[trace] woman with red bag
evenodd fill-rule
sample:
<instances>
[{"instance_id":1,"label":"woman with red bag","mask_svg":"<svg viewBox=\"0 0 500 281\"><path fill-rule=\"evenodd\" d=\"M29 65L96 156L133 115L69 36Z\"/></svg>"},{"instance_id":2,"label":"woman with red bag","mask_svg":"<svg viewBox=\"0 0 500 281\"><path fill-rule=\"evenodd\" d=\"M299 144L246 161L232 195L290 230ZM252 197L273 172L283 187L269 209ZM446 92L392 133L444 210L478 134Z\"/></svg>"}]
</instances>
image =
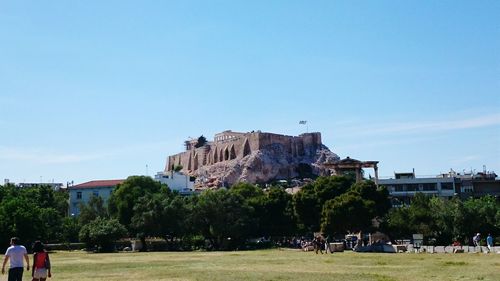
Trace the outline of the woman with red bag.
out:
<instances>
[{"instance_id":1,"label":"woman with red bag","mask_svg":"<svg viewBox=\"0 0 500 281\"><path fill-rule=\"evenodd\" d=\"M34 254L32 272L32 277L33 277L32 281L46 281L47 277L51 277L51 271L50 260L48 252L44 248L44 246L41 241L37 241L34 243L33 250Z\"/></svg>"}]
</instances>

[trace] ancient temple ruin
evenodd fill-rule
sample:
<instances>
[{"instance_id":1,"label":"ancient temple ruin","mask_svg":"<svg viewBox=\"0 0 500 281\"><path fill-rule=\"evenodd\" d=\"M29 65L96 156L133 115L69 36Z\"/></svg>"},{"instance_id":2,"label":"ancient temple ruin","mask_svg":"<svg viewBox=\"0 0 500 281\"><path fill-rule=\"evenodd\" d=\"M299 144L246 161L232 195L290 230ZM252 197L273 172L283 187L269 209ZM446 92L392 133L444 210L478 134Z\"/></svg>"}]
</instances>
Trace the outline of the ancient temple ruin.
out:
<instances>
[{"instance_id":1,"label":"ancient temple ruin","mask_svg":"<svg viewBox=\"0 0 500 281\"><path fill-rule=\"evenodd\" d=\"M335 162L340 158L321 143L321 133L317 132L302 134L298 136L291 136L255 131L245 133L235 132L228 130L215 135L213 140L200 147L195 148L196 140L186 141L186 151L168 157L165 173L171 171L177 167L182 166L182 172L198 178L201 184L216 185L232 184L239 182L263 183L280 179L290 179L298 176L298 166L303 165L309 165L313 173L317 175L325 174L326 170L321 164Z\"/></svg>"},{"instance_id":2,"label":"ancient temple ruin","mask_svg":"<svg viewBox=\"0 0 500 281\"><path fill-rule=\"evenodd\" d=\"M325 167L331 170L331 175L342 175L348 173L353 173L356 178L356 182L359 182L363 180L363 174L362 170L365 168L371 168L375 171L375 176L374 180L375 184L378 184L378 161L362 161L348 157L342 160L329 163L328 162L321 164Z\"/></svg>"}]
</instances>

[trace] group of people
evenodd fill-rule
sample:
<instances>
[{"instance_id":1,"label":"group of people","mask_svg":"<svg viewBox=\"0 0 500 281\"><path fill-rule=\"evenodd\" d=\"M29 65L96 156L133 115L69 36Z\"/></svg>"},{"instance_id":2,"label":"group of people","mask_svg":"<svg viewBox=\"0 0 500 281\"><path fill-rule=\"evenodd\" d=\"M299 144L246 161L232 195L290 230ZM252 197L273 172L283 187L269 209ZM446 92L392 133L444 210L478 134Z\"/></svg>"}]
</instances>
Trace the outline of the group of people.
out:
<instances>
[{"instance_id":1,"label":"group of people","mask_svg":"<svg viewBox=\"0 0 500 281\"><path fill-rule=\"evenodd\" d=\"M2 267L2 274L5 274L5 268L8 261L10 261L10 267L8 273L8 281L22 281L24 269L24 261L26 261L26 270L29 271L30 269L29 257L26 248L19 243L19 238L13 237L10 241L10 245L5 254ZM51 268L49 255L41 241L36 241L33 246L33 254L34 252L32 270L32 281L44 281L49 277L51 277Z\"/></svg>"},{"instance_id":2,"label":"group of people","mask_svg":"<svg viewBox=\"0 0 500 281\"><path fill-rule=\"evenodd\" d=\"M321 236L317 236L313 239L312 243L314 247L316 254L318 254L318 251L322 253L320 254L323 254L323 247L325 251L327 253L328 253L329 249L331 253L330 246L330 240L328 236L326 239Z\"/></svg>"},{"instance_id":3,"label":"group of people","mask_svg":"<svg viewBox=\"0 0 500 281\"><path fill-rule=\"evenodd\" d=\"M490 233L487 237L486 240L486 244L489 252L493 251L492 250L493 244L493 238ZM474 246L480 246L481 236L480 232L479 234L478 232L472 239Z\"/></svg>"}]
</instances>

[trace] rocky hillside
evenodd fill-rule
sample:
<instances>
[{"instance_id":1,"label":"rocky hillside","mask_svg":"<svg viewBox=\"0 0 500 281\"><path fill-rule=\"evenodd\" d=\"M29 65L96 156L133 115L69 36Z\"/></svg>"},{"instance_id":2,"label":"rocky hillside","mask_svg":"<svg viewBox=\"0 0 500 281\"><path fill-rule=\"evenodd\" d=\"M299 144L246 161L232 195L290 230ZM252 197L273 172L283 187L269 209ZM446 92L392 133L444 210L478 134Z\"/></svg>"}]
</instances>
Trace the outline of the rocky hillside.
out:
<instances>
[{"instance_id":1,"label":"rocky hillside","mask_svg":"<svg viewBox=\"0 0 500 281\"><path fill-rule=\"evenodd\" d=\"M327 172L320 165L326 162L335 162L339 160L338 156L323 145L318 148L309 147L302 157L291 157L284 153L285 149L281 144L272 144L260 150L256 151L240 159L235 159L200 168L192 175L197 177L197 186L204 187L229 186L237 182L262 183L267 183L275 180L295 178L310 173L317 175L322 175Z\"/></svg>"}]
</instances>

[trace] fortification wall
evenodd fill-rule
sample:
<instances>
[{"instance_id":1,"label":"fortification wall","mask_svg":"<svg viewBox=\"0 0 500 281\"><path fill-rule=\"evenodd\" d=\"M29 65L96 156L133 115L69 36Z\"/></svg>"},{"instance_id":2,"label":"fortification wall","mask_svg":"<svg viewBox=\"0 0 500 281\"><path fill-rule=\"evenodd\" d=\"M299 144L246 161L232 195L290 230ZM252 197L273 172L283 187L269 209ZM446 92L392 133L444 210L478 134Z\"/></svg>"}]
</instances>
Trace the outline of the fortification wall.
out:
<instances>
[{"instance_id":1,"label":"fortification wall","mask_svg":"<svg viewBox=\"0 0 500 281\"><path fill-rule=\"evenodd\" d=\"M227 161L237 159L241 159L255 151L265 149L273 145L281 145L287 157L297 157L306 156L322 145L320 133L308 133L297 136L291 136L269 133L258 132L240 133L229 131L225 131L216 135L213 142L209 142L204 146L169 156L165 170L165 172L171 171L175 166L180 165L184 168L181 170L185 173L192 173L203 166L208 166Z\"/></svg>"}]
</instances>

